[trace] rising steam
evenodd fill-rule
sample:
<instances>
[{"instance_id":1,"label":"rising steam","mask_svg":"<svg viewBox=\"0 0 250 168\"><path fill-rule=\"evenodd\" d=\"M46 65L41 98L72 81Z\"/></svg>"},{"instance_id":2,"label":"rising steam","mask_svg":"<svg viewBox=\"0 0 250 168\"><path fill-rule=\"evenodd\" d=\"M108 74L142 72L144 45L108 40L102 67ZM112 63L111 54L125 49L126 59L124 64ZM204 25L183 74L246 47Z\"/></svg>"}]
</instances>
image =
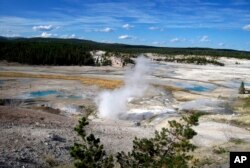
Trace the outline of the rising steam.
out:
<instances>
[{"instance_id":1,"label":"rising steam","mask_svg":"<svg viewBox=\"0 0 250 168\"><path fill-rule=\"evenodd\" d=\"M115 119L119 118L119 116L126 114L127 108L127 103L129 98L132 97L142 97L147 89L149 85L149 84L145 78L146 75L150 73L151 70L150 65L150 61L144 57L140 56L135 60L136 64L134 68L129 72L126 73L125 77L124 86L121 87L112 91L105 91L99 94L98 98L97 99L99 115L100 117L105 118Z\"/></svg>"}]
</instances>

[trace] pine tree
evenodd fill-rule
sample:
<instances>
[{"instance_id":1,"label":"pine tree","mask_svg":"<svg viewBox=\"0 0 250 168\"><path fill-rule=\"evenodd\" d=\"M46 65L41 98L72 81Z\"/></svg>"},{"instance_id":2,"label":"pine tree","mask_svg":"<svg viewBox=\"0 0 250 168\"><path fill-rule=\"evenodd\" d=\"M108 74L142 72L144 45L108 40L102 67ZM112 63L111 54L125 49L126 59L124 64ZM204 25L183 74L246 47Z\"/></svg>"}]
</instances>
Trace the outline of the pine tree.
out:
<instances>
[{"instance_id":1,"label":"pine tree","mask_svg":"<svg viewBox=\"0 0 250 168\"><path fill-rule=\"evenodd\" d=\"M245 94L245 90L244 83L242 80L239 90L239 94Z\"/></svg>"},{"instance_id":2,"label":"pine tree","mask_svg":"<svg viewBox=\"0 0 250 168\"><path fill-rule=\"evenodd\" d=\"M188 141L194 137L197 133L191 128L194 125L198 125L198 119L199 115L197 114L190 115L192 116L182 118L182 122L173 121L169 121L170 129L164 128L159 132L157 130L155 133L155 137L149 139L143 138L142 139L136 138L133 142L133 150L127 154L123 152L118 153L117 160L120 164L122 168L132 167L135 168L139 167L158 168L171 168L175 167L188 168L188 161L193 157L187 153L190 151L193 151L196 147Z\"/></svg>"},{"instance_id":3,"label":"pine tree","mask_svg":"<svg viewBox=\"0 0 250 168\"><path fill-rule=\"evenodd\" d=\"M189 142L196 134L196 133L191 127L198 124L199 114L193 114L187 117L183 116L180 122L175 121L169 121L170 129L164 128L159 132L157 130L154 137L149 139L145 138L140 139L136 137L133 142L133 147L132 151L126 154L124 151L120 152L116 154L117 161L120 165L121 168L129 168L127 167L142 168L146 167L153 168L171 168L175 167L186 168L188 167L188 161L193 157L188 153L194 150L195 146ZM80 136L83 140L83 144L75 143L73 147L71 147L71 156L75 158L76 162L75 165L77 167L82 167L91 168L96 167L109 168L114 167L114 161L112 156L107 156L103 149L103 145L100 145L100 140L95 138L91 133L88 137L84 129L84 128L88 123L84 117L79 121L79 125L75 129Z\"/></svg>"},{"instance_id":4,"label":"pine tree","mask_svg":"<svg viewBox=\"0 0 250 168\"><path fill-rule=\"evenodd\" d=\"M108 156L103 148L103 145L100 144L100 140L99 138L95 138L93 134L91 134L87 136L84 127L89 124L84 116L79 122L79 125L74 128L76 129L74 129L82 139L84 143L78 144L80 143L76 143L71 147L70 152L71 156L75 158L76 162L75 161L75 166L78 168L110 168L114 167L113 161L113 157L112 156Z\"/></svg>"}]
</instances>

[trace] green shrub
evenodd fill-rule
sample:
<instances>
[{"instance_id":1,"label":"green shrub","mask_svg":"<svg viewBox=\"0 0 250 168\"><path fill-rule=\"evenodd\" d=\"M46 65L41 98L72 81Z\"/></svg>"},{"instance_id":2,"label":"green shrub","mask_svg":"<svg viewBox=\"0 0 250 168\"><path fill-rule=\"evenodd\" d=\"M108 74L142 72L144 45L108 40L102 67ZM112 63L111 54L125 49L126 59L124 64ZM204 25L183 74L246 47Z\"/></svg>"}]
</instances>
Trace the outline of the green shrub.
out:
<instances>
[{"instance_id":1,"label":"green shrub","mask_svg":"<svg viewBox=\"0 0 250 168\"><path fill-rule=\"evenodd\" d=\"M242 80L239 90L239 94L245 94L245 90L244 83Z\"/></svg>"},{"instance_id":2,"label":"green shrub","mask_svg":"<svg viewBox=\"0 0 250 168\"><path fill-rule=\"evenodd\" d=\"M187 153L190 151L193 151L196 147L188 141L194 137L196 133L191 127L194 125L198 125L198 114L194 114L190 116L181 118L183 122L180 123L176 121L169 121L170 127L169 129L163 128L160 132L156 131L155 133L155 137L148 139L144 138L140 139L136 138L133 142L133 150L127 154L123 152L118 153L117 158L122 168L129 167L157 167L161 168L163 167L167 168L176 167L181 167L183 168L188 167L188 161L193 157Z\"/></svg>"},{"instance_id":3,"label":"green shrub","mask_svg":"<svg viewBox=\"0 0 250 168\"><path fill-rule=\"evenodd\" d=\"M222 154L228 152L225 148L221 147L217 147L213 149L213 152L216 154Z\"/></svg>"},{"instance_id":4,"label":"green shrub","mask_svg":"<svg viewBox=\"0 0 250 168\"><path fill-rule=\"evenodd\" d=\"M187 168L189 160L193 157L188 153L194 150L195 146L189 142L196 134L196 133L191 127L198 124L199 114L193 114L187 117L183 116L180 122L174 120L169 122L170 128L163 128L160 132L156 131L154 137L149 139L145 138L140 139L136 137L133 142L133 147L132 151L128 153L123 152L118 152L116 156L117 160L121 168L125 168L132 167L136 168L140 167L169 168L176 167ZM114 163L113 156L108 156L103 149L103 145L100 145L100 140L95 138L91 133L88 137L84 129L83 129L88 123L84 117L79 121L79 125L75 129L84 141L83 144L75 143L73 147L71 147L71 156L73 156L76 161L75 166L78 167L114 167Z\"/></svg>"},{"instance_id":5,"label":"green shrub","mask_svg":"<svg viewBox=\"0 0 250 168\"><path fill-rule=\"evenodd\" d=\"M99 138L95 138L93 134L91 134L87 136L85 130L83 129L88 123L86 119L87 118L83 118L79 121L79 125L74 128L76 129L74 129L82 139L83 143L82 144L76 143L73 144L75 145L71 147L70 152L71 156L75 158L76 162L75 161L75 166L79 168L101 168L105 167L106 168L110 168L114 167L113 161L113 157L112 156L108 156L103 148L103 145L100 144L100 142Z\"/></svg>"}]
</instances>

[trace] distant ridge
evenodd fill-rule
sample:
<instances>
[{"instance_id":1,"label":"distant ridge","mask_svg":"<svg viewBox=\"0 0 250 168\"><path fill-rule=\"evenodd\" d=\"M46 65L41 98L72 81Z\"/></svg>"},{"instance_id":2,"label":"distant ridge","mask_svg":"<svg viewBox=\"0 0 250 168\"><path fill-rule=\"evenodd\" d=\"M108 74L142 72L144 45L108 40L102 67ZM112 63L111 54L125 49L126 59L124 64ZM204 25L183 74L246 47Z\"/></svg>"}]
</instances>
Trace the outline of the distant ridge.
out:
<instances>
[{"instance_id":1,"label":"distant ridge","mask_svg":"<svg viewBox=\"0 0 250 168\"><path fill-rule=\"evenodd\" d=\"M30 38L20 37L8 37L0 36L0 40L5 40L20 41L24 41L43 42L57 42L74 43L85 44L102 45L108 46L116 48L117 46L127 48L145 48L162 49L162 48L169 49L178 49L183 50L181 49L202 50L213 50L232 51L236 51L250 53L250 51L246 51L230 49L219 49L199 47L160 47L145 45L134 45L119 43L108 43L98 42L90 40L81 39L73 38L66 38L68 39L60 38L50 38L34 37Z\"/></svg>"},{"instance_id":2,"label":"distant ridge","mask_svg":"<svg viewBox=\"0 0 250 168\"><path fill-rule=\"evenodd\" d=\"M80 46L84 48L84 49L88 51L93 50L103 50L111 52L121 52L134 54L141 53L156 53L170 55L199 55L220 56L250 59L250 52L248 51L244 51L229 49L216 49L210 48L188 47L184 48L172 47L159 47L143 45L134 45L115 43L105 43L88 40L72 38L68 39L58 38L47 38L35 37L31 38L19 37L6 37L0 36L0 42L5 43L21 43L25 44L32 43L49 43L54 44L52 43L61 44L67 44L71 45Z\"/></svg>"}]
</instances>

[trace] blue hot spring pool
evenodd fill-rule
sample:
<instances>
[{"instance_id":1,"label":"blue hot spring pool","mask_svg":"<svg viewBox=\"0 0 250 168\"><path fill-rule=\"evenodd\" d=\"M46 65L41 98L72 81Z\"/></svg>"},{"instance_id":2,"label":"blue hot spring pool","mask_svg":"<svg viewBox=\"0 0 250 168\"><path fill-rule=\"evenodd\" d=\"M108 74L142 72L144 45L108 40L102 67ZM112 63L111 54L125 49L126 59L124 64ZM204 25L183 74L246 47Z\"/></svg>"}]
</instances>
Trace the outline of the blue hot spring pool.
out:
<instances>
[{"instance_id":1,"label":"blue hot spring pool","mask_svg":"<svg viewBox=\"0 0 250 168\"><path fill-rule=\"evenodd\" d=\"M189 91L202 92L206 92L211 91L215 89L215 86L211 84L207 85L208 84L204 85L200 84L184 83L178 83L180 82L174 84L179 87Z\"/></svg>"},{"instance_id":2,"label":"blue hot spring pool","mask_svg":"<svg viewBox=\"0 0 250 168\"><path fill-rule=\"evenodd\" d=\"M29 99L40 98L50 96L55 96L56 98L69 99L75 100L79 99L83 99L85 97L81 95L77 95L66 93L61 91L53 90L41 90L37 91L27 92L20 96L18 97L26 99L29 98Z\"/></svg>"},{"instance_id":3,"label":"blue hot spring pool","mask_svg":"<svg viewBox=\"0 0 250 168\"><path fill-rule=\"evenodd\" d=\"M198 85L194 85L194 86L185 87L184 89L192 91L200 92L204 92L212 90L211 89L211 88L203 86Z\"/></svg>"},{"instance_id":4,"label":"blue hot spring pool","mask_svg":"<svg viewBox=\"0 0 250 168\"><path fill-rule=\"evenodd\" d=\"M47 90L43 91L36 91L28 93L28 97L36 98L39 97L45 97L51 95L58 95L61 93L59 91L53 90Z\"/></svg>"}]
</instances>

